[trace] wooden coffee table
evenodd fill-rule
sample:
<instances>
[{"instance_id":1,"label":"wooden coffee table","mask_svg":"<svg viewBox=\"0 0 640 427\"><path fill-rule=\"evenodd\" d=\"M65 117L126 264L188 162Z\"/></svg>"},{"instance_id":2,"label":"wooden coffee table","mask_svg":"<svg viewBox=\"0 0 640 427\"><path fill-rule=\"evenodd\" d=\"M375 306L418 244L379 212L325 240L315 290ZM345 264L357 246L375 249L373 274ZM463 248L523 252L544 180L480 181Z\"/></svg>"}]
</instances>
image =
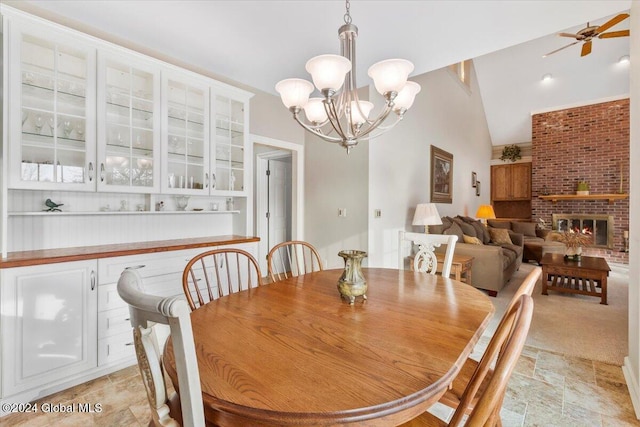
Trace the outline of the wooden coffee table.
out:
<instances>
[{"instance_id":1,"label":"wooden coffee table","mask_svg":"<svg viewBox=\"0 0 640 427\"><path fill-rule=\"evenodd\" d=\"M562 254L550 253L546 253L542 258L540 262L542 266L542 295L548 295L548 290L552 290L561 292L581 294L601 297L601 304L607 305L607 279L610 268L604 258L596 257L582 256L580 261L567 261Z\"/></svg>"}]
</instances>

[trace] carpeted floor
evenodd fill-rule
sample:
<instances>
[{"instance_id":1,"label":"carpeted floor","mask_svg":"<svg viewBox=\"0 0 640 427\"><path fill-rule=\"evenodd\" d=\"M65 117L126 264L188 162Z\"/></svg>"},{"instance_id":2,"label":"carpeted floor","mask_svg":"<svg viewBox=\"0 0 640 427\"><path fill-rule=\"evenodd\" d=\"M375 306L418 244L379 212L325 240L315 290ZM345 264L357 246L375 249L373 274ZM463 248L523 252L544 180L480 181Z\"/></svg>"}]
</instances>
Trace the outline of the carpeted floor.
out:
<instances>
[{"instance_id":1,"label":"carpeted floor","mask_svg":"<svg viewBox=\"0 0 640 427\"><path fill-rule=\"evenodd\" d=\"M533 293L534 305L534 316L526 344L534 347L564 354L622 366L624 357L628 355L628 273L622 268L613 266L608 279L608 305L600 305L600 298L581 295L567 294L550 291L547 296L541 294L541 280L537 283ZM492 335L497 325L514 293L526 276L536 266L532 264L523 264L519 270L493 301L497 311L484 335Z\"/></svg>"}]
</instances>

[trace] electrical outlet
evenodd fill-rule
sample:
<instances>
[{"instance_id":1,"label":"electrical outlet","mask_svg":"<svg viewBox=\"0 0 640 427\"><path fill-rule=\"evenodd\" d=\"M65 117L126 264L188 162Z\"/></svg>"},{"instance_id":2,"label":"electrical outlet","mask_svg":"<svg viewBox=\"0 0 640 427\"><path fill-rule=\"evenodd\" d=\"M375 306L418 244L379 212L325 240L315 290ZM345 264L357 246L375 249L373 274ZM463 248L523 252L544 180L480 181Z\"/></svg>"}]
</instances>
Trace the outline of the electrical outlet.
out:
<instances>
[{"instance_id":1,"label":"electrical outlet","mask_svg":"<svg viewBox=\"0 0 640 427\"><path fill-rule=\"evenodd\" d=\"M375 209L374 212L374 217L376 218L380 218L381 216L381 209Z\"/></svg>"},{"instance_id":2,"label":"electrical outlet","mask_svg":"<svg viewBox=\"0 0 640 427\"><path fill-rule=\"evenodd\" d=\"M341 217L347 217L347 209L345 208L339 208L338 211L338 216Z\"/></svg>"}]
</instances>

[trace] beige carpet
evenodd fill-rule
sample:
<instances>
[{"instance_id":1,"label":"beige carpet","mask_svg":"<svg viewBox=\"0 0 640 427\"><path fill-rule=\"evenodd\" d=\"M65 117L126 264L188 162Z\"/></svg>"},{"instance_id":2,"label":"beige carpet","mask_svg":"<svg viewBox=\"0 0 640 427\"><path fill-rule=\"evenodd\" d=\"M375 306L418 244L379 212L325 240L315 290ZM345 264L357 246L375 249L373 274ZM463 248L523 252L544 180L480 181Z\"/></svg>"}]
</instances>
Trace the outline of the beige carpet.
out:
<instances>
[{"instance_id":1,"label":"beige carpet","mask_svg":"<svg viewBox=\"0 0 640 427\"><path fill-rule=\"evenodd\" d=\"M534 305L534 315L531 328L527 340L527 345L564 354L622 366L624 357L628 355L628 273L614 267L608 278L608 305L600 305L600 298L581 295L566 294L550 291L548 296L541 295L541 280L537 283L533 293ZM492 335L507 305L514 293L525 277L535 266L531 264L523 264L520 269L496 298L491 298L496 308L496 313L484 335Z\"/></svg>"}]
</instances>

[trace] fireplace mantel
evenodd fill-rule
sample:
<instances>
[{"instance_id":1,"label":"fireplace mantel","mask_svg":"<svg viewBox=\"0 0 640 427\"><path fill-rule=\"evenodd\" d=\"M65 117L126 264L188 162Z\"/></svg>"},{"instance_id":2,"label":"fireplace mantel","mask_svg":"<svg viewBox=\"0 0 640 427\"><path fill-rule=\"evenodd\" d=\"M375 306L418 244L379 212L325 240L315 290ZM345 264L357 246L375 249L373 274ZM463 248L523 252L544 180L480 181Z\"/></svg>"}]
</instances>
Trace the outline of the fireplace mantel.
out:
<instances>
[{"instance_id":1,"label":"fireplace mantel","mask_svg":"<svg viewBox=\"0 0 640 427\"><path fill-rule=\"evenodd\" d=\"M620 200L628 198L630 196L627 194L599 194L583 195L567 194L565 195L544 195L538 196L540 199L549 200L555 203L559 200L608 200L609 204L613 204L614 200Z\"/></svg>"}]
</instances>

